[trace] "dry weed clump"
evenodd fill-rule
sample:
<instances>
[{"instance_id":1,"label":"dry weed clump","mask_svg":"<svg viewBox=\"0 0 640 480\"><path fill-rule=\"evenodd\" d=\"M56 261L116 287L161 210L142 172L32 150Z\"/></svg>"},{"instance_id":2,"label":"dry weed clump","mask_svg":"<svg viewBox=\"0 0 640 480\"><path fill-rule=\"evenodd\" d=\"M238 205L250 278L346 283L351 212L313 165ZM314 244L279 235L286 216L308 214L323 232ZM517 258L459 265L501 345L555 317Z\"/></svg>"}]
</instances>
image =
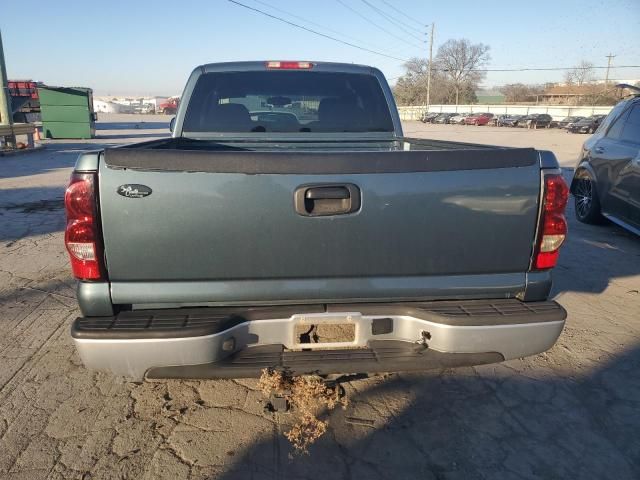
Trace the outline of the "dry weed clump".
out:
<instances>
[{"instance_id":1,"label":"dry weed clump","mask_svg":"<svg viewBox=\"0 0 640 480\"><path fill-rule=\"evenodd\" d=\"M348 404L346 397L340 397L340 386L328 386L319 377L305 376L290 377L279 371L272 371L264 369L257 386L268 399L272 394L283 397L287 400L297 418L293 426L285 435L297 452L302 453L308 453L308 447L327 431L328 421L319 420L318 415L323 408L331 410L338 406L345 408Z\"/></svg>"}]
</instances>

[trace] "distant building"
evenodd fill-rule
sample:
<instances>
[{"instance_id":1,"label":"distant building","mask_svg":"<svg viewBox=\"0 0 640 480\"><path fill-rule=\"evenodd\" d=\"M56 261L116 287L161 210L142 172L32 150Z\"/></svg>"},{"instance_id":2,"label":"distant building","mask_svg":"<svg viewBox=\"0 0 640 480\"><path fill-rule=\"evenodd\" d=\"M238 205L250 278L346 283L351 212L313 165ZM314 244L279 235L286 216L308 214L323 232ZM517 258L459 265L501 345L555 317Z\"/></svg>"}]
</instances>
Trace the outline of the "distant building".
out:
<instances>
[{"instance_id":1,"label":"distant building","mask_svg":"<svg viewBox=\"0 0 640 480\"><path fill-rule=\"evenodd\" d=\"M477 98L477 104L503 104L505 101L505 95L501 92L497 90L493 89L483 89L475 91L475 94Z\"/></svg>"},{"instance_id":2,"label":"distant building","mask_svg":"<svg viewBox=\"0 0 640 480\"><path fill-rule=\"evenodd\" d=\"M603 82L594 82L589 84L577 85L557 84L549 87L543 93L538 96L539 103L562 105L579 105L588 100L593 99L609 97L621 98L623 95L621 91L613 86L616 84L610 84L606 91Z\"/></svg>"}]
</instances>

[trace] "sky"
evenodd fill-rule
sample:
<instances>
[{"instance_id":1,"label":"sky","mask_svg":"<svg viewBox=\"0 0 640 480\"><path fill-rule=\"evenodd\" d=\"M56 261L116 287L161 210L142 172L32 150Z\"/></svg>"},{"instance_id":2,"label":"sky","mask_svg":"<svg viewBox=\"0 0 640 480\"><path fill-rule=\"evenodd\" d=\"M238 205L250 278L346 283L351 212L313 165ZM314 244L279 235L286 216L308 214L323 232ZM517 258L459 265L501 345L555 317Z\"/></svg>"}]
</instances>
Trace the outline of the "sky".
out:
<instances>
[{"instance_id":1,"label":"sky","mask_svg":"<svg viewBox=\"0 0 640 480\"><path fill-rule=\"evenodd\" d=\"M5 1L0 12L0 24L9 79L33 79L51 85L92 87L95 95L174 95L180 93L190 72L199 64L225 61L286 59L346 62L371 65L380 68L392 84L403 72L403 60L417 56L428 57L427 24L435 23L434 56L438 47L447 40L464 38L489 45L491 58L488 68L570 67L584 59L598 66L606 66L608 53L616 55L610 75L612 79L640 79L640 68L616 69L615 65L640 65L640 0L471 1L401 0L237 0L245 4L317 31L395 58L390 58L365 51L296 28L224 0L142 1L30 0L26 18L24 1ZM488 87L510 83L543 83L563 80L563 71L539 72L489 72L482 85ZM372 7L382 11L397 22L390 22ZM605 70L596 70L596 76L604 78Z\"/></svg>"}]
</instances>

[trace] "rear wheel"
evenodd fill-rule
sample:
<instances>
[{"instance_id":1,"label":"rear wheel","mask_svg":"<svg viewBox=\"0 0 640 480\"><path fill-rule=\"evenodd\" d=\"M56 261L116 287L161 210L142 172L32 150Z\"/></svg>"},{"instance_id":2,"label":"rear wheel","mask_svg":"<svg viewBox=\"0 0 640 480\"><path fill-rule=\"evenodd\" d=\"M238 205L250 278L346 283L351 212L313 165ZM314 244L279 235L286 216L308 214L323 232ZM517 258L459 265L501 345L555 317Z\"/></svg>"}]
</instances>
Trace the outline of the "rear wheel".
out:
<instances>
[{"instance_id":1,"label":"rear wheel","mask_svg":"<svg viewBox=\"0 0 640 480\"><path fill-rule=\"evenodd\" d=\"M580 177L576 181L573 193L574 199L576 218L581 222L589 224L598 224L603 222L604 218L601 213L601 208L597 192L595 179L586 171L579 173Z\"/></svg>"}]
</instances>

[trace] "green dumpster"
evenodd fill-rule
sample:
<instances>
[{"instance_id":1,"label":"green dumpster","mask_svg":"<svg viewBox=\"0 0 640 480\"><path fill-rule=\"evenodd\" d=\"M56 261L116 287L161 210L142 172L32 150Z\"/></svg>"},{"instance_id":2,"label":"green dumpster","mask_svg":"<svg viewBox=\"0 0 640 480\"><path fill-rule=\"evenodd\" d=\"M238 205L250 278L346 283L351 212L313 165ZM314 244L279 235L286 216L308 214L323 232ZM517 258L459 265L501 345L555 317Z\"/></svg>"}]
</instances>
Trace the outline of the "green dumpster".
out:
<instances>
[{"instance_id":1,"label":"green dumpster","mask_svg":"<svg viewBox=\"0 0 640 480\"><path fill-rule=\"evenodd\" d=\"M95 124L96 116L93 110L92 90L88 88L74 87L62 87L40 86L38 92L40 103L43 132L44 138L79 139L86 139L95 137Z\"/></svg>"}]
</instances>

